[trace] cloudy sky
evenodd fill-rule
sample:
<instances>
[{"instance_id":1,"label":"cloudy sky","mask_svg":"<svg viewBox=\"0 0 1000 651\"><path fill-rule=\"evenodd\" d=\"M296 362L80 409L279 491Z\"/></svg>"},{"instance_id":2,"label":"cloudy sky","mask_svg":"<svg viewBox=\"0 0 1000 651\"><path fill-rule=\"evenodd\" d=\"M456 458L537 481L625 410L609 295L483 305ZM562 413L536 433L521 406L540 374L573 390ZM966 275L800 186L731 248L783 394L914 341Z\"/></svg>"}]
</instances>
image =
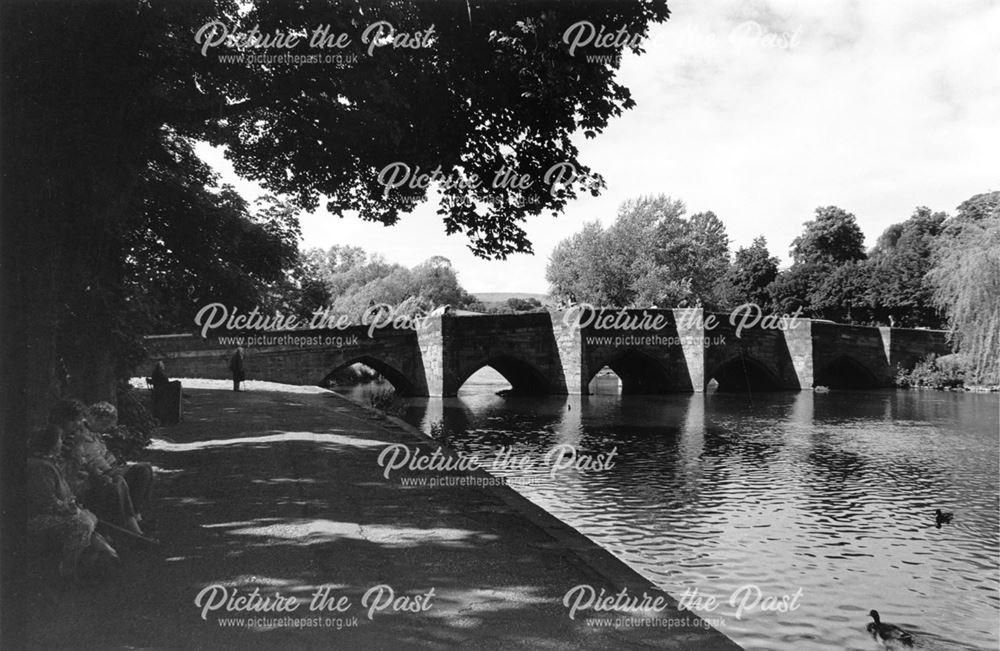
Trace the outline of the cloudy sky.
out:
<instances>
[{"instance_id":1,"label":"cloudy sky","mask_svg":"<svg viewBox=\"0 0 1000 651\"><path fill-rule=\"evenodd\" d=\"M660 192L684 200L690 213L712 209L725 223L734 249L764 234L772 252L788 263L788 246L817 206L834 204L856 214L870 246L887 226L906 219L919 204L951 212L964 198L1000 187L1000 4L990 0L912 1L718 0L673 0L671 20L653 30L640 57L629 55L622 62L619 79L630 88L637 103L595 140L579 140L583 161L604 175L608 187L602 196L577 199L559 218L535 217L525 226L536 255L516 255L505 261L482 261L471 255L462 236L447 236L432 206L423 206L391 228L323 213L301 216L305 247L354 244L411 267L434 254L448 257L471 292L547 292L544 270L552 247L591 220L611 224L623 199ZM204 154L232 182L236 181L220 155ZM250 199L260 192L252 184L236 183Z\"/></svg>"}]
</instances>

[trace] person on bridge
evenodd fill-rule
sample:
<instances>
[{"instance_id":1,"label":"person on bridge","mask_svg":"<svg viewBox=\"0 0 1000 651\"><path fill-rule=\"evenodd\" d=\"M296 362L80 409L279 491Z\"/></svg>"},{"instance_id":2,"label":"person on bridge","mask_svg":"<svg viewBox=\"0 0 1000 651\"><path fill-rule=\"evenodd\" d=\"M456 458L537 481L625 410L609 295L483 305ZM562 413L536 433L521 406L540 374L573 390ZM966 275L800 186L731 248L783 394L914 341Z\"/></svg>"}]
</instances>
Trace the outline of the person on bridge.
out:
<instances>
[{"instance_id":1,"label":"person on bridge","mask_svg":"<svg viewBox=\"0 0 1000 651\"><path fill-rule=\"evenodd\" d=\"M229 368L233 377L233 391L240 391L240 383L245 380L244 361L243 347L238 347L231 358L229 364Z\"/></svg>"}]
</instances>

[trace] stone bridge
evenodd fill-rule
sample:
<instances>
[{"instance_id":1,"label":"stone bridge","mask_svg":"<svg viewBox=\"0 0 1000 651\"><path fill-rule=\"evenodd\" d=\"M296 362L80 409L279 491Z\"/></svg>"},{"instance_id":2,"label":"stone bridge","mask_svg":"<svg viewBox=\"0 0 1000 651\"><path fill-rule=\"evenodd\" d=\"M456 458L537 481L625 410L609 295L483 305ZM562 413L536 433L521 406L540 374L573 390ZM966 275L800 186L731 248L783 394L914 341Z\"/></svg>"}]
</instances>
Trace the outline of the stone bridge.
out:
<instances>
[{"instance_id":1,"label":"stone bridge","mask_svg":"<svg viewBox=\"0 0 1000 651\"><path fill-rule=\"evenodd\" d=\"M162 360L172 377L229 378L228 359L243 336L247 379L309 385L323 384L337 371L358 361L376 370L404 395L454 396L468 378L485 366L492 367L510 382L515 392L534 394L588 393L589 382L606 366L621 379L623 394L646 394L702 391L712 385L723 391L801 390L821 386L836 388L872 388L889 386L899 368L910 369L927 355L951 353L944 331L856 326L801 318L742 324L729 314L710 313L697 309L608 310L588 313L546 312L506 315L442 315L425 318L417 328L351 326L347 329L213 334L207 339L194 334L147 336L148 364Z\"/></svg>"}]
</instances>

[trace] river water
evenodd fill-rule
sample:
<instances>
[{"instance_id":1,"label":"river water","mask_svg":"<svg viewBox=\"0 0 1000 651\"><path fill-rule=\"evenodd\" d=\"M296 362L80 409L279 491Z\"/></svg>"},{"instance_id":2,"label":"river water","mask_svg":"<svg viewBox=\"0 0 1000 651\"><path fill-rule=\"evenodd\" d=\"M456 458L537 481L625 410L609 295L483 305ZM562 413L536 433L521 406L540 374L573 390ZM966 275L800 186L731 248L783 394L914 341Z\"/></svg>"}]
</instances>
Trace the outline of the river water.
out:
<instances>
[{"instance_id":1,"label":"river water","mask_svg":"<svg viewBox=\"0 0 1000 651\"><path fill-rule=\"evenodd\" d=\"M673 596L715 597L719 605L699 611L704 617L725 620L718 628L747 650L865 650L879 647L865 632L869 609L916 634L919 649L997 649L1000 612L1000 445L1000 398L995 394L903 391L642 396L619 396L616 377L596 382L596 395L535 398L500 397L494 393L507 385L501 378L480 373L464 386L457 399L405 399L405 418L461 453L489 462L503 449L512 460L531 459L535 467L486 468L509 479L519 492L596 542ZM605 454L601 467L552 471L553 447L572 444L580 461ZM935 527L935 508L955 512L954 523ZM795 604L795 610L763 610L764 602ZM360 386L346 393L360 399L368 389Z\"/></svg>"}]
</instances>

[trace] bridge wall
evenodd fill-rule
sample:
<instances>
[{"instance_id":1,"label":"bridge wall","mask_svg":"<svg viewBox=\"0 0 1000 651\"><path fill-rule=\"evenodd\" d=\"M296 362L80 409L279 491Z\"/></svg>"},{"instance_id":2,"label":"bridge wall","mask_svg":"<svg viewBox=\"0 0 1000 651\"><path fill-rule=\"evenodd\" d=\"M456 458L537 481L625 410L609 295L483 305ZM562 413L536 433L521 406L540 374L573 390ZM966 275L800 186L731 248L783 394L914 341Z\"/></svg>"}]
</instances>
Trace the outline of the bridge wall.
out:
<instances>
[{"instance_id":1,"label":"bridge wall","mask_svg":"<svg viewBox=\"0 0 1000 651\"><path fill-rule=\"evenodd\" d=\"M701 310L648 309L627 311L627 315L648 316L651 324L658 318L662 327L637 329L623 320L622 327L597 327L605 317L614 324L621 310L607 310L599 313L594 323L582 329L576 339L581 350L581 387L585 391L588 383L605 366L611 368L621 380L623 394L652 394L701 390L704 361L703 330L700 323Z\"/></svg>"},{"instance_id":2,"label":"bridge wall","mask_svg":"<svg viewBox=\"0 0 1000 651\"><path fill-rule=\"evenodd\" d=\"M809 389L815 386L888 386L899 368L910 368L930 353L947 354L951 350L943 331L860 327L801 318L785 329L746 328L738 334L726 314L709 315L700 309L628 310L626 315L660 317L663 327L656 330L586 327L578 330L565 320L562 311L510 315L438 316L427 319L421 329L377 329L370 338L366 328L358 326L346 330L266 333L265 345L245 345L247 378L295 384L319 384L338 368L360 361L382 373L400 392L412 395L454 396L468 378L484 366L492 366L509 380L516 391L527 393L587 393L590 380L606 365L619 374L625 393L656 393L702 391L713 377L722 389ZM229 378L228 361L235 347L193 335L147 336L148 364L162 360L171 377ZM313 338L312 342L275 343L282 335ZM714 316L715 322L707 329L704 320Z\"/></svg>"},{"instance_id":3,"label":"bridge wall","mask_svg":"<svg viewBox=\"0 0 1000 651\"><path fill-rule=\"evenodd\" d=\"M157 362L162 361L169 377L196 377L214 379L225 379L231 377L228 367L228 360L234 348L222 348L215 339L205 339L193 334L148 336L144 340L148 357L147 363L150 367ZM150 373L152 368L146 368L146 374Z\"/></svg>"},{"instance_id":4,"label":"bridge wall","mask_svg":"<svg viewBox=\"0 0 1000 651\"><path fill-rule=\"evenodd\" d=\"M916 363L923 360L930 353L940 356L950 354L952 351L947 332L936 330L904 329L897 328L883 328L887 332L885 336L889 342L888 348L889 364L894 374L900 368L912 370Z\"/></svg>"},{"instance_id":5,"label":"bridge wall","mask_svg":"<svg viewBox=\"0 0 1000 651\"><path fill-rule=\"evenodd\" d=\"M812 387L811 364L813 346L811 324L808 319L786 320L772 328L754 327L739 327L739 320L732 324L728 314L713 313L715 327L705 332L711 345L706 348L706 372L704 380L706 384L713 379L722 387L735 385L768 389L797 390Z\"/></svg>"},{"instance_id":6,"label":"bridge wall","mask_svg":"<svg viewBox=\"0 0 1000 651\"><path fill-rule=\"evenodd\" d=\"M866 375L870 384L876 386L889 386L895 373L890 367L887 352L889 342L885 339L889 329L839 324L822 321L814 321L812 325L814 382L818 385L834 386L839 375L856 374L860 382Z\"/></svg>"},{"instance_id":7,"label":"bridge wall","mask_svg":"<svg viewBox=\"0 0 1000 651\"><path fill-rule=\"evenodd\" d=\"M443 353L442 395L453 396L470 376L485 366L491 366L505 377L517 392L532 394L564 394L568 392L566 375L550 313L527 313L529 314L488 315L442 318L441 342Z\"/></svg>"},{"instance_id":8,"label":"bridge wall","mask_svg":"<svg viewBox=\"0 0 1000 651\"><path fill-rule=\"evenodd\" d=\"M428 395L426 375L416 333L412 330L378 330L369 339L366 328L358 326L343 330L302 332L275 332L264 335L271 341L283 337L302 337L299 341L312 340L335 342L330 344L300 345L244 345L246 375L248 379L257 379L292 384L319 385L334 371L356 362L362 362L382 373L402 393L414 395ZM162 360L170 377L198 377L220 379L232 378L227 364L235 349L233 344L223 344L216 338L203 339L196 335L170 335L146 338L149 364Z\"/></svg>"}]
</instances>

